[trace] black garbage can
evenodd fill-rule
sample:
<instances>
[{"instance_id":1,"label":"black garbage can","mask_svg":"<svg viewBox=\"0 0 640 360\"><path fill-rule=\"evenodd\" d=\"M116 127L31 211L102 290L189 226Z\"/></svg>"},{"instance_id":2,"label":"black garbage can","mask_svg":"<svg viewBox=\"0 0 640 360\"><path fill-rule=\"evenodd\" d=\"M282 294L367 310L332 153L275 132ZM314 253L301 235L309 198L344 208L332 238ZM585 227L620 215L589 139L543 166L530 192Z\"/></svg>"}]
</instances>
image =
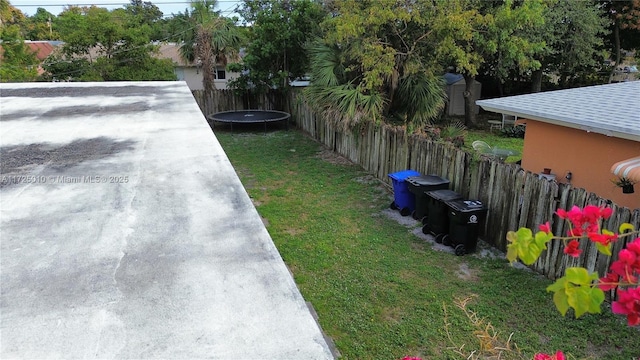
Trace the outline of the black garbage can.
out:
<instances>
[{"instance_id":1,"label":"black garbage can","mask_svg":"<svg viewBox=\"0 0 640 360\"><path fill-rule=\"evenodd\" d=\"M427 200L427 209L426 222L421 230L425 234L433 234L437 243L442 243L443 237L449 230L449 219L448 215L449 209L445 202L458 199L462 199L462 195L452 190L437 190L425 192Z\"/></svg>"},{"instance_id":2,"label":"black garbage can","mask_svg":"<svg viewBox=\"0 0 640 360\"><path fill-rule=\"evenodd\" d=\"M464 200L461 199L445 202L449 209L448 213L449 221L449 233L443 237L443 244L454 247L456 255L461 256L467 253L474 252L476 249L478 236L479 226L483 222L487 212L487 208L479 200Z\"/></svg>"},{"instance_id":3,"label":"black garbage can","mask_svg":"<svg viewBox=\"0 0 640 360\"><path fill-rule=\"evenodd\" d=\"M422 175L420 176L413 176L406 179L408 185L409 191L415 195L415 210L411 213L414 219L422 221L427 215L427 197L425 193L428 191L433 191L437 190L448 189L449 183L450 183L448 179L435 175Z\"/></svg>"}]
</instances>

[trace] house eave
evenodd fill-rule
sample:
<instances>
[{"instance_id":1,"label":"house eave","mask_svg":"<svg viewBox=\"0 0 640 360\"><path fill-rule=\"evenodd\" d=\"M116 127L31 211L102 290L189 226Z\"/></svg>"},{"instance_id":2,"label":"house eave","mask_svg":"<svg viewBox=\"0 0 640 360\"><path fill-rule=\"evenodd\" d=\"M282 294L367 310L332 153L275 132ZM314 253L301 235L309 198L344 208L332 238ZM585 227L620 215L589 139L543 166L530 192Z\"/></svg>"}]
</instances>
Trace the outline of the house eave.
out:
<instances>
[{"instance_id":1,"label":"house eave","mask_svg":"<svg viewBox=\"0 0 640 360\"><path fill-rule=\"evenodd\" d=\"M544 114L531 111L522 111L516 108L505 106L499 106L479 100L475 103L487 111L517 116L520 119L526 119L538 121L588 132L601 134L606 136L615 137L640 142L640 133L634 132L629 132L629 130L622 127L608 126L603 126L600 124L586 120L581 120L579 124L573 119L565 118L557 116L553 117L544 116Z\"/></svg>"}]
</instances>

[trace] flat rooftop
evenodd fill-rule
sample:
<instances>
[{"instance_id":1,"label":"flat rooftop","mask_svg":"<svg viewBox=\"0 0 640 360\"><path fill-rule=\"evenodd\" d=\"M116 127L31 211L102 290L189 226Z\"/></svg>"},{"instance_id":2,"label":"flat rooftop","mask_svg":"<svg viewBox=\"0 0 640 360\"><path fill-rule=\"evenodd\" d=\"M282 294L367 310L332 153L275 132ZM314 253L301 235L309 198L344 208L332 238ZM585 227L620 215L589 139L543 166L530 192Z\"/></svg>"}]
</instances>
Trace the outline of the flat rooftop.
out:
<instances>
[{"instance_id":1,"label":"flat rooftop","mask_svg":"<svg viewBox=\"0 0 640 360\"><path fill-rule=\"evenodd\" d=\"M330 349L233 168L184 82L112 82L108 83L33 83L0 85L0 221L1 231L0 358L199 359L333 359Z\"/></svg>"}]
</instances>

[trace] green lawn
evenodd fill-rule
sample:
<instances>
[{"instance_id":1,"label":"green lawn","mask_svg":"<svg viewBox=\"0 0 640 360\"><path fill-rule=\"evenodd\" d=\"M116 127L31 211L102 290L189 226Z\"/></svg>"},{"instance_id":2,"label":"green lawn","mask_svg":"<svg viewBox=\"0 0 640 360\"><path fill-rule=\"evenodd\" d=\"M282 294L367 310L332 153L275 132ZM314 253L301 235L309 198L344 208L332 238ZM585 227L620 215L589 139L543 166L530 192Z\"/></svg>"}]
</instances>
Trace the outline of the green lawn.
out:
<instances>
[{"instance_id":1,"label":"green lawn","mask_svg":"<svg viewBox=\"0 0 640 360\"><path fill-rule=\"evenodd\" d=\"M481 140L493 147L518 151L521 154L523 149L524 139L520 138L510 138L501 136L499 132L484 130L467 130L467 133L465 137L465 143L464 147L468 152L473 152L471 145L475 140ZM506 162L514 162L521 159L521 155L518 156L511 156L506 159Z\"/></svg>"},{"instance_id":2,"label":"green lawn","mask_svg":"<svg viewBox=\"0 0 640 360\"><path fill-rule=\"evenodd\" d=\"M414 229L400 224L385 214L392 195L388 189L357 166L342 161L296 130L264 133L258 128L255 133L217 131L216 134L255 204L285 262L292 272L305 299L315 306L323 330L334 340L343 359L398 359L408 355L431 359L463 359L474 350L484 358L489 358L490 351L480 352L480 337L488 322L494 326L501 344L510 337L523 354L504 352L500 358L531 358L536 351L553 352L561 348L577 358L629 359L640 354L640 331L626 327L624 320L605 310L602 315L589 315L577 320L570 316L563 318L554 308L551 296L544 291L549 281L532 273L511 268L505 259L480 258L470 255L460 257L432 250L431 245L412 233ZM469 299L465 309L474 312L482 322L476 324L458 307L464 299Z\"/></svg>"}]
</instances>

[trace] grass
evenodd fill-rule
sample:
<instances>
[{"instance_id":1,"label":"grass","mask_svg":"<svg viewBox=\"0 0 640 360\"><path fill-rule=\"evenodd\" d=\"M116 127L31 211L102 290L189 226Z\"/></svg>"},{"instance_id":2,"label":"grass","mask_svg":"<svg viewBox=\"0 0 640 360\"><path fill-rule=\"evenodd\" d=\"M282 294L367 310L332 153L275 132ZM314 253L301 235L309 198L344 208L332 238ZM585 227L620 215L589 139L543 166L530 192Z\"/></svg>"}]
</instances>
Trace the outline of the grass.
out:
<instances>
[{"instance_id":1,"label":"grass","mask_svg":"<svg viewBox=\"0 0 640 360\"><path fill-rule=\"evenodd\" d=\"M493 147L518 151L521 154L523 149L524 139L520 138L509 138L501 136L499 132L484 130L467 130L467 134L465 137L465 142L464 149L470 152L474 151L471 146L472 143L477 140L481 140ZM521 155L511 156L504 161L509 162L514 162L521 159Z\"/></svg>"},{"instance_id":2,"label":"grass","mask_svg":"<svg viewBox=\"0 0 640 360\"><path fill-rule=\"evenodd\" d=\"M408 355L432 359L490 358L495 354L497 344L516 344L519 350L501 351L501 359L531 358L536 351L551 353L560 348L578 358L630 359L640 354L640 332L626 326L622 318L614 316L607 309L600 315L588 315L577 320L568 315L565 319L555 310L551 297L545 290L550 281L531 273L511 268L506 260L482 258L470 255L459 257L432 249L430 244L411 233L415 228L404 226L385 214L392 197L388 189L357 166L342 161L297 131L276 131L265 134L258 130L254 133L215 132L261 215L266 221L268 230L306 300L311 302L317 311L322 328L334 341L343 359L398 359ZM489 335L494 335L497 341L486 341ZM467 269L467 276L460 276L461 269Z\"/></svg>"}]
</instances>

